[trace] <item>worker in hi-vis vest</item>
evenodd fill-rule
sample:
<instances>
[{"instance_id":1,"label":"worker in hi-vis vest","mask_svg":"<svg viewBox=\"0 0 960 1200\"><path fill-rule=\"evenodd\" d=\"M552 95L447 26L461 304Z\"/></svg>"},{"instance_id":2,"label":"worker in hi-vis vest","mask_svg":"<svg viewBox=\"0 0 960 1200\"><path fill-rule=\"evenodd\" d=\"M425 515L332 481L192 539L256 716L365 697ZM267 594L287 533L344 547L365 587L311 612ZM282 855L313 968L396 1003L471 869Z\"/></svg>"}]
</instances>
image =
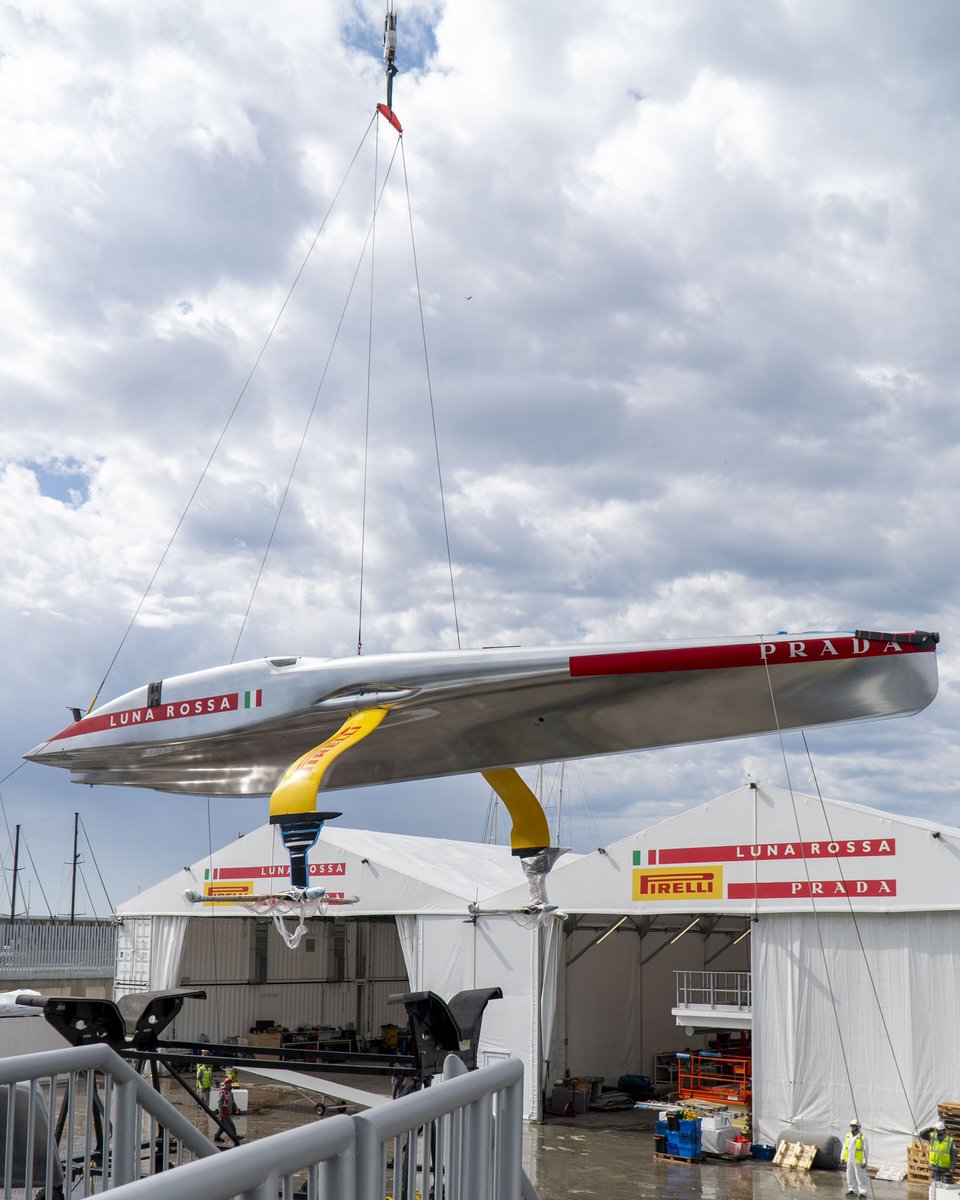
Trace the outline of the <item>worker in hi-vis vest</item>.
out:
<instances>
[{"instance_id":1,"label":"worker in hi-vis vest","mask_svg":"<svg viewBox=\"0 0 960 1200\"><path fill-rule=\"evenodd\" d=\"M210 1096L213 1080L213 1066L206 1058L208 1051L201 1051L202 1059L197 1063L196 1072L196 1078L197 1092L202 1103L209 1108Z\"/></svg>"},{"instance_id":2,"label":"worker in hi-vis vest","mask_svg":"<svg viewBox=\"0 0 960 1200\"><path fill-rule=\"evenodd\" d=\"M929 1141L929 1161L932 1193L934 1183L950 1181L955 1161L955 1147L953 1138L947 1133L943 1120L938 1120L931 1131Z\"/></svg>"},{"instance_id":3,"label":"worker in hi-vis vest","mask_svg":"<svg viewBox=\"0 0 960 1200\"><path fill-rule=\"evenodd\" d=\"M863 1198L867 1196L868 1176L867 1172L868 1158L867 1142L860 1129L859 1123L854 1119L850 1124L850 1132L846 1135L841 1157L846 1166L847 1196L857 1196Z\"/></svg>"}]
</instances>

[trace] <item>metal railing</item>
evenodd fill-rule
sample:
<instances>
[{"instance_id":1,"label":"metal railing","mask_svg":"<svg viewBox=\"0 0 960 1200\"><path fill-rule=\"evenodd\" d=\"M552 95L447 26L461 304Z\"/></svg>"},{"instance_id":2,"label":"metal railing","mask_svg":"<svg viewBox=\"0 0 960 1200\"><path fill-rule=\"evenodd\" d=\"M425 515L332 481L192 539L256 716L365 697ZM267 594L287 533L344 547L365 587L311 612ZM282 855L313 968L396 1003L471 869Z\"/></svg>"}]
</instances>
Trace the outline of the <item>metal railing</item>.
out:
<instances>
[{"instance_id":1,"label":"metal railing","mask_svg":"<svg viewBox=\"0 0 960 1200\"><path fill-rule=\"evenodd\" d=\"M72 925L61 921L51 922L32 920L0 921L0 979L55 978L60 976L112 978L116 967L117 927L113 922L79 921Z\"/></svg>"},{"instance_id":2,"label":"metal railing","mask_svg":"<svg viewBox=\"0 0 960 1200\"><path fill-rule=\"evenodd\" d=\"M522 1062L510 1059L471 1073L453 1055L446 1060L443 1082L355 1117L357 1144L357 1200L382 1200L385 1195L412 1200L419 1194L449 1200L519 1199L522 1174Z\"/></svg>"},{"instance_id":3,"label":"metal railing","mask_svg":"<svg viewBox=\"0 0 960 1200\"><path fill-rule=\"evenodd\" d=\"M116 1200L300 1200L416 1200L417 1196L448 1200L538 1200L521 1167L523 1063L510 1059L470 1073L456 1057L448 1058L443 1078L430 1087L356 1116L335 1116L243 1145L223 1154L146 1081L105 1046L89 1046L0 1060L0 1108L5 1098L7 1118L0 1112L3 1200L11 1200L12 1189L43 1189L47 1200L68 1196L76 1200L110 1188Z\"/></svg>"},{"instance_id":4,"label":"metal railing","mask_svg":"<svg viewBox=\"0 0 960 1200\"><path fill-rule=\"evenodd\" d=\"M43 1188L47 1200L65 1194L78 1199L177 1166L194 1157L220 1156L215 1146L128 1064L104 1045L91 1045L0 1059L0 1141L3 1199L9 1200L13 1189Z\"/></svg>"},{"instance_id":5,"label":"metal railing","mask_svg":"<svg viewBox=\"0 0 960 1200\"><path fill-rule=\"evenodd\" d=\"M750 972L700 971L679 970L675 973L677 986L677 1008L692 1009L734 1009L747 1012L752 1010L752 985Z\"/></svg>"}]
</instances>

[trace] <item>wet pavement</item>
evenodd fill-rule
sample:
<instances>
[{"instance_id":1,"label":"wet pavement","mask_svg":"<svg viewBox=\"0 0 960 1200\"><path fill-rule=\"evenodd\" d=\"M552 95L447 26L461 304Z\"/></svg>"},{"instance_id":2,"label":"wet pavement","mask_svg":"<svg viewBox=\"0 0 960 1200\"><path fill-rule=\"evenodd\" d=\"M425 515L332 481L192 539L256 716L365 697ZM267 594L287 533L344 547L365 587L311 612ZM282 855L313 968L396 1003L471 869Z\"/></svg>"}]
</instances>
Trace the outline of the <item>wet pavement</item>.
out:
<instances>
[{"instance_id":1,"label":"wet pavement","mask_svg":"<svg viewBox=\"0 0 960 1200\"><path fill-rule=\"evenodd\" d=\"M543 1200L565 1200L569 1197L596 1197L600 1200L642 1200L646 1197L670 1196L693 1200L790 1200L844 1200L845 1182L842 1172L787 1170L754 1159L730 1160L707 1157L700 1164L655 1160L653 1152L653 1124L657 1114L642 1109L617 1112L591 1112L571 1118L548 1118L544 1123L525 1126L524 1168ZM248 1141L321 1119L316 1110L324 1097L288 1087L258 1084L249 1088L249 1113L234 1118L238 1134ZM871 1180L871 1200L927 1200L927 1184ZM163 1093L211 1138L217 1127L195 1107L189 1096L170 1080L164 1080ZM390 1078L344 1075L336 1078L347 1086L389 1096ZM332 1097L326 1101L327 1114L340 1110ZM344 1111L357 1112L359 1108L347 1106Z\"/></svg>"},{"instance_id":2,"label":"wet pavement","mask_svg":"<svg viewBox=\"0 0 960 1200\"><path fill-rule=\"evenodd\" d=\"M653 1127L657 1114L643 1109L609 1113L591 1112L572 1118L548 1118L544 1124L527 1126L523 1167L544 1200L564 1200L568 1197L596 1197L600 1200L642 1200L646 1197L668 1196L699 1200L782 1200L783 1196L804 1200L845 1200L845 1178L843 1172L818 1170L806 1172L779 1168L760 1160L705 1157L699 1164L655 1160L653 1150ZM871 1180L872 1200L928 1200L927 1184Z\"/></svg>"}]
</instances>

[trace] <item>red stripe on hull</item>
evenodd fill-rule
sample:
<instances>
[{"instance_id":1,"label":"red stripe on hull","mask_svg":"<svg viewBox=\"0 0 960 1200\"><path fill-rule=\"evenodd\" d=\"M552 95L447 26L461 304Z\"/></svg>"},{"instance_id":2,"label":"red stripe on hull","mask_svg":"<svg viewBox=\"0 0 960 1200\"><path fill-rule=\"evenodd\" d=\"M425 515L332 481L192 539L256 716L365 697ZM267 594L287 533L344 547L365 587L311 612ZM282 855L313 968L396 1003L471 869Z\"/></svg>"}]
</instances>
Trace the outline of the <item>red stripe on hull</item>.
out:
<instances>
[{"instance_id":1,"label":"red stripe on hull","mask_svg":"<svg viewBox=\"0 0 960 1200\"><path fill-rule=\"evenodd\" d=\"M109 730L130 728L168 721L235 711L239 710L239 693L229 693L161 704L153 707L143 707L118 711L85 717L53 736L50 742L71 737Z\"/></svg>"},{"instance_id":2,"label":"red stripe on hull","mask_svg":"<svg viewBox=\"0 0 960 1200\"><path fill-rule=\"evenodd\" d=\"M576 656L569 659L570 676L578 677L724 669L863 659L904 654L936 652L933 645L870 641L846 635L832 638L801 638L728 644Z\"/></svg>"}]
</instances>

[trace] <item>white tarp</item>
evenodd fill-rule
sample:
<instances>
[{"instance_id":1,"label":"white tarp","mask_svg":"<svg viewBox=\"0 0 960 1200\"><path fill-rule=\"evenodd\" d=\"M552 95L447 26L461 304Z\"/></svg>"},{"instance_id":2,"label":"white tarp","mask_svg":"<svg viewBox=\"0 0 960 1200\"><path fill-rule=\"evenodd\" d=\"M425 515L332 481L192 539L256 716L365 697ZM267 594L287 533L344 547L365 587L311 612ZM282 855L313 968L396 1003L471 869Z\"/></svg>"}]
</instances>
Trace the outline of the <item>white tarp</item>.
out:
<instances>
[{"instance_id":1,"label":"white tarp","mask_svg":"<svg viewBox=\"0 0 960 1200\"><path fill-rule=\"evenodd\" d=\"M154 990L162 990L178 987L180 975L180 967L189 918L187 914L177 916L157 916L153 921L149 976L149 989Z\"/></svg>"},{"instance_id":2,"label":"white tarp","mask_svg":"<svg viewBox=\"0 0 960 1200\"><path fill-rule=\"evenodd\" d=\"M410 990L419 990L417 963L417 937L416 918L409 914L398 914L395 919Z\"/></svg>"},{"instance_id":3,"label":"white tarp","mask_svg":"<svg viewBox=\"0 0 960 1200\"><path fill-rule=\"evenodd\" d=\"M501 987L504 998L489 1002L484 1015L477 1059L479 1066L506 1056L522 1059L525 1070L525 1113L529 1118L539 1115L539 1089L536 1082L539 1044L539 932L501 912L466 921L428 915L417 918L418 987L449 999L459 991L487 987Z\"/></svg>"},{"instance_id":4,"label":"white tarp","mask_svg":"<svg viewBox=\"0 0 960 1200\"><path fill-rule=\"evenodd\" d=\"M806 1125L843 1134L855 1114L866 1131L873 1160L904 1161L907 1142L937 1119L937 1102L957 1100L960 1028L954 1018L960 987L960 912L850 916L827 913L818 921L811 913L762 917L753 934L754 992L754 1123L757 1140L773 1143L781 1129L789 1125Z\"/></svg>"}]
</instances>

